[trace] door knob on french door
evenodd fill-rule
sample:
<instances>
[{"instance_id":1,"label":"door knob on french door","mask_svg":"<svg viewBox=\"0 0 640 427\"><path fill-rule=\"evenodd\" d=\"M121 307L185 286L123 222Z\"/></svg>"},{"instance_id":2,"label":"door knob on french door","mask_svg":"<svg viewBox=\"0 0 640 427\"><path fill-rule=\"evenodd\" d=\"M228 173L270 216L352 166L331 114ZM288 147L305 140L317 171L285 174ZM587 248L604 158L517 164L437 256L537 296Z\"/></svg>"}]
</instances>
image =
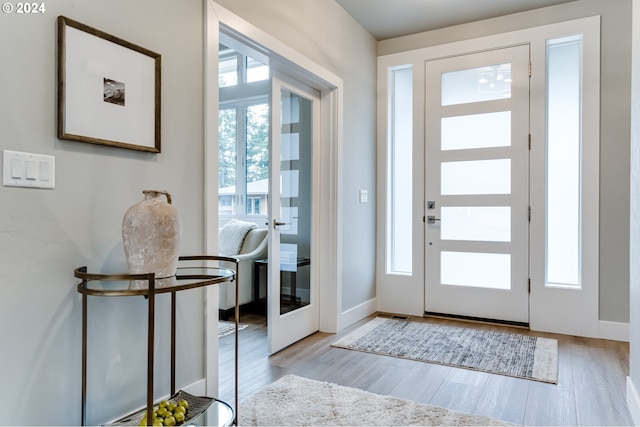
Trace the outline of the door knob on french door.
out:
<instances>
[{"instance_id":1,"label":"door knob on french door","mask_svg":"<svg viewBox=\"0 0 640 427\"><path fill-rule=\"evenodd\" d=\"M274 229L279 226L282 226L286 225L286 222L281 222L276 219L273 220L273 225Z\"/></svg>"},{"instance_id":2,"label":"door knob on french door","mask_svg":"<svg viewBox=\"0 0 640 427\"><path fill-rule=\"evenodd\" d=\"M427 223L430 224L435 224L436 221L440 221L442 219L436 217L432 215L428 215L430 216L427 216Z\"/></svg>"}]
</instances>

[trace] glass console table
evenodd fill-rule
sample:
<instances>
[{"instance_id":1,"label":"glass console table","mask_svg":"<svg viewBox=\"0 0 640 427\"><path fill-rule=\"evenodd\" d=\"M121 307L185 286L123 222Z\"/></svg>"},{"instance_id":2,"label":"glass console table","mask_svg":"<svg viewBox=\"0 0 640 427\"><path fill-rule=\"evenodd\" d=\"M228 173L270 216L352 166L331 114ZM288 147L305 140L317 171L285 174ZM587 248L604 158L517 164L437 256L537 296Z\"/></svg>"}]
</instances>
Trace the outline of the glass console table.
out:
<instances>
[{"instance_id":1,"label":"glass console table","mask_svg":"<svg viewBox=\"0 0 640 427\"><path fill-rule=\"evenodd\" d=\"M171 293L171 396L176 395L176 384L175 375L176 359L175 355L176 345L176 293L180 291L214 285L237 280L237 270L238 262L236 258L216 256L181 256L179 262L175 277L156 279L154 274L97 274L87 272L87 267L80 267L74 270L74 277L81 280L77 287L77 291L82 294L82 389L81 424L86 426L87 374L87 296L106 297L120 297L143 296L148 300L147 385L147 395L146 410L147 420L152 420L154 401L153 391L154 387L154 332L155 294ZM229 425L237 421L238 382L238 326L239 312L236 285L235 330L236 334L235 355L235 410L225 402L207 397L206 406L192 419L188 412L185 425L200 421L208 425ZM233 264L233 269L223 266ZM122 419L131 419L135 414Z\"/></svg>"}]
</instances>

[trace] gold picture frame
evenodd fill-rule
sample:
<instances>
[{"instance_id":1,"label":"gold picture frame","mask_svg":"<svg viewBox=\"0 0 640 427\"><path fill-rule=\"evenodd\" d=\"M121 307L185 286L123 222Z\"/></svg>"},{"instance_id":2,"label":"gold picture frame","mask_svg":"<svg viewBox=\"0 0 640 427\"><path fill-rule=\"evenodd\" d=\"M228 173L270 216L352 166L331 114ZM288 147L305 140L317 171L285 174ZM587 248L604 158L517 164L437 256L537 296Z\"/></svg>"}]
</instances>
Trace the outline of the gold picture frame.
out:
<instances>
[{"instance_id":1,"label":"gold picture frame","mask_svg":"<svg viewBox=\"0 0 640 427\"><path fill-rule=\"evenodd\" d=\"M58 87L57 122L58 138L68 140L155 153L161 153L161 55L66 17L57 16L58 44Z\"/></svg>"}]
</instances>

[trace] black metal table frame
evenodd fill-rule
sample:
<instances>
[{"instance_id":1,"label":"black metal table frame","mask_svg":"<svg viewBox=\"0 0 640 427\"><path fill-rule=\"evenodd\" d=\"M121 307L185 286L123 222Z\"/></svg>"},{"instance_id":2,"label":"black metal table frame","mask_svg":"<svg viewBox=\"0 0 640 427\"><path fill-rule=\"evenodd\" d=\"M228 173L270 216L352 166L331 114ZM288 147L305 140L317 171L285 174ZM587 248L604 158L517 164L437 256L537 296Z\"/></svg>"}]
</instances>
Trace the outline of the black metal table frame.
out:
<instances>
[{"instance_id":1,"label":"black metal table frame","mask_svg":"<svg viewBox=\"0 0 640 427\"><path fill-rule=\"evenodd\" d=\"M140 274L100 274L88 273L86 266L75 268L74 277L82 280L77 286L77 291L82 294L82 388L81 425L86 426L87 368L87 296L115 297L120 296L143 296L148 298L147 353L147 417L148 423L153 423L154 387L154 332L155 294L171 293L171 395L175 394L176 390L175 372L176 360L175 353L176 335L175 322L176 292L228 282L236 281L235 330L235 399L234 424L237 424L238 392L238 328L239 316L238 293L238 258L230 257L203 255L179 257L179 261L205 261L226 262L235 264L235 269L223 269L233 272L229 275L219 276L204 274L180 275L180 266L175 277L176 281L190 279L199 281L156 289L156 279L154 273ZM132 281L134 280L147 281L147 289L107 290L98 290L87 287L88 281Z\"/></svg>"}]
</instances>

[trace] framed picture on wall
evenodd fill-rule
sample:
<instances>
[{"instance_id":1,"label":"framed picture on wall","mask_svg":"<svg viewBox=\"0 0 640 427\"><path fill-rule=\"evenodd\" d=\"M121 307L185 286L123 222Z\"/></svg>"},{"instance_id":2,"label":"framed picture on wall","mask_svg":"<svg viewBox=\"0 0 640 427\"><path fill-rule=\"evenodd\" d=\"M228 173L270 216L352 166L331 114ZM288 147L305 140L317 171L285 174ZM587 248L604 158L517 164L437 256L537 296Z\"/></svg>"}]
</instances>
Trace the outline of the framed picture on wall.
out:
<instances>
[{"instance_id":1,"label":"framed picture on wall","mask_svg":"<svg viewBox=\"0 0 640 427\"><path fill-rule=\"evenodd\" d=\"M58 138L62 139L157 153L161 152L161 55L63 16L57 18L58 32Z\"/></svg>"}]
</instances>

